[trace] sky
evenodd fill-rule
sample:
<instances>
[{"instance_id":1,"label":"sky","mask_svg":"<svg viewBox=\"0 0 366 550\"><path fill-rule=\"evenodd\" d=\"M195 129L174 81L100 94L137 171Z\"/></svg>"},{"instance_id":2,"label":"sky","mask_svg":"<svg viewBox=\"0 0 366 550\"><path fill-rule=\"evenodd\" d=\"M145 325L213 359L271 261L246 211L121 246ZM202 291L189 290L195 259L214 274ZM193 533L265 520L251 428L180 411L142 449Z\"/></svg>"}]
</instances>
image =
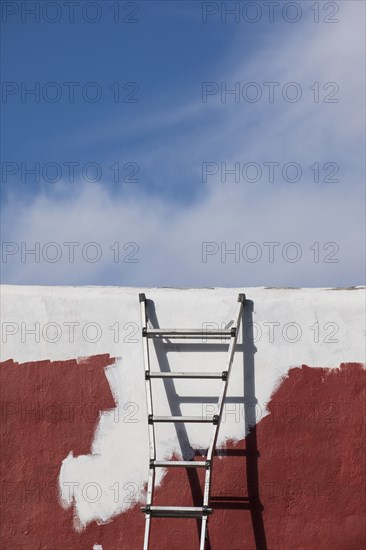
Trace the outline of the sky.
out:
<instances>
[{"instance_id":1,"label":"sky","mask_svg":"<svg viewBox=\"0 0 366 550\"><path fill-rule=\"evenodd\" d=\"M365 284L365 144L364 1L292 2L108 1L81 1L2 2L2 81L1 100L2 122L1 175L2 282L7 284L220 287L274 286L285 287L339 287Z\"/></svg>"}]
</instances>

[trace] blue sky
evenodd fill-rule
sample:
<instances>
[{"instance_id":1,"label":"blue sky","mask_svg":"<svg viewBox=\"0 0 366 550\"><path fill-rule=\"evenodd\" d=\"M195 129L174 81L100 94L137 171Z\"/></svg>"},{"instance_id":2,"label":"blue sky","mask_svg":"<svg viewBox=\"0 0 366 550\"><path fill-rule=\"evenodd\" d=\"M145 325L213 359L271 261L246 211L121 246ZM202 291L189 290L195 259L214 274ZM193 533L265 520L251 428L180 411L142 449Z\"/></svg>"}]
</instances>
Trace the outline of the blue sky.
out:
<instances>
[{"instance_id":1,"label":"blue sky","mask_svg":"<svg viewBox=\"0 0 366 550\"><path fill-rule=\"evenodd\" d=\"M279 2L270 23L267 3L241 2L79 2L73 23L63 2L34 2L25 3L40 6L39 21L24 11L24 2L3 2L2 45L2 232L3 236L2 281L8 284L81 284L161 286L345 286L364 283L364 52L364 2L318 2L319 14L314 12L314 2ZM240 10L225 19L225 7ZM39 96L25 92L33 87ZM37 176L26 171L36 167Z\"/></svg>"}]
</instances>

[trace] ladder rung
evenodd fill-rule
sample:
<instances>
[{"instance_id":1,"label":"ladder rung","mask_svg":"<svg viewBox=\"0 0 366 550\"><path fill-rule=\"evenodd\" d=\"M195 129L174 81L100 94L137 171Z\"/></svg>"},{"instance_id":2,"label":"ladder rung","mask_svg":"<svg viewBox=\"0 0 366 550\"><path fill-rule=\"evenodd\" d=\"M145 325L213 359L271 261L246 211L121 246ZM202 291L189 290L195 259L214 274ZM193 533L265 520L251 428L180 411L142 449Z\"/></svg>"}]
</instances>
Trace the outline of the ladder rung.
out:
<instances>
[{"instance_id":1,"label":"ladder rung","mask_svg":"<svg viewBox=\"0 0 366 550\"><path fill-rule=\"evenodd\" d=\"M151 467L180 467L193 468L197 468L201 467L210 468L210 461L179 461L175 460L167 461L152 460L150 464L151 464Z\"/></svg>"},{"instance_id":2,"label":"ladder rung","mask_svg":"<svg viewBox=\"0 0 366 550\"><path fill-rule=\"evenodd\" d=\"M152 517L157 517L190 518L201 517L205 515L211 514L213 512L212 508L206 507L182 507L160 506L146 506L141 508L142 511L148 514Z\"/></svg>"},{"instance_id":3,"label":"ladder rung","mask_svg":"<svg viewBox=\"0 0 366 550\"><path fill-rule=\"evenodd\" d=\"M223 330L208 331L203 329L165 329L143 328L142 334L146 337L151 338L167 337L172 338L180 338L199 337L203 339L220 339L226 336L226 337L235 336L236 332L236 328L232 327L231 329Z\"/></svg>"},{"instance_id":4,"label":"ladder rung","mask_svg":"<svg viewBox=\"0 0 366 550\"><path fill-rule=\"evenodd\" d=\"M181 378L196 379L194 378L201 379L216 379L227 380L227 371L217 372L156 372L146 371L145 376L146 379L157 378Z\"/></svg>"},{"instance_id":5,"label":"ladder rung","mask_svg":"<svg viewBox=\"0 0 366 550\"><path fill-rule=\"evenodd\" d=\"M161 416L149 415L148 420L149 424L156 423L182 423L186 422L193 423L209 423L218 424L218 415L209 415L205 417L199 416Z\"/></svg>"}]
</instances>

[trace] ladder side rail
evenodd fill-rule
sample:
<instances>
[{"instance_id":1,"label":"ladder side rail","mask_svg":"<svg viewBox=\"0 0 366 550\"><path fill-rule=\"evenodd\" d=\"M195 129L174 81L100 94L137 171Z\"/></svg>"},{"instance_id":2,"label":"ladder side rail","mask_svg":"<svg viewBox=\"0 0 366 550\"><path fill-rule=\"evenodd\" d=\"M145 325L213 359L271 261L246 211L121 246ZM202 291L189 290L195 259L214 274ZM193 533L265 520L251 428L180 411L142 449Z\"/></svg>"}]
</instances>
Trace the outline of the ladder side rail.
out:
<instances>
[{"instance_id":1,"label":"ladder side rail","mask_svg":"<svg viewBox=\"0 0 366 550\"><path fill-rule=\"evenodd\" d=\"M149 471L147 489L147 498L146 505L151 506L153 499L153 494L155 479L155 469L151 465L151 461L156 459L155 433L154 424L148 423L149 445L150 452ZM147 408L148 416L153 415L152 389L150 377L145 377L145 388ZM150 372L150 361L148 340L142 337L143 355L144 375L146 371ZM139 294L140 304L140 310L142 333L147 324L146 299L144 294ZM151 518L151 514L147 513L145 515L145 528L143 550L148 550L150 534Z\"/></svg>"},{"instance_id":2,"label":"ladder side rail","mask_svg":"<svg viewBox=\"0 0 366 550\"><path fill-rule=\"evenodd\" d=\"M222 390L218 402L218 410L217 414L218 420L213 429L213 433L208 451L207 452L207 460L210 465L210 467L206 469L204 485L203 506L209 506L211 484L212 470L212 460L218 434L219 427L221 423L221 416L224 399L226 395L228 380L234 353L235 345L237 337L237 331L236 335L231 337L229 346L227 364L227 368L228 374L226 379L223 383ZM205 546L207 527L207 518L203 517L202 519L200 541L200 550L204 550Z\"/></svg>"},{"instance_id":3,"label":"ladder side rail","mask_svg":"<svg viewBox=\"0 0 366 550\"><path fill-rule=\"evenodd\" d=\"M149 346L147 338L142 338L143 352L144 369L145 381L146 397L147 407L148 416L153 415L153 409L152 388L151 384L150 377L146 377L146 372L150 373L150 365ZM150 454L150 459L154 460L156 457L155 432L153 424L149 424ZM146 327L147 322L146 303L146 299L144 293L142 296L140 293L140 303L141 323L143 328Z\"/></svg>"},{"instance_id":4,"label":"ladder side rail","mask_svg":"<svg viewBox=\"0 0 366 550\"><path fill-rule=\"evenodd\" d=\"M218 413L217 411L218 418L218 422L214 430L213 436L208 452L207 456L208 460L212 460L212 457L215 446L222 418L222 414L225 400L227 392L229 380L235 352L235 348L237 343L241 321L244 299L246 298L240 300L237 313L235 324L235 334L231 337L228 351L226 367L227 376L222 386L221 393L218 400Z\"/></svg>"},{"instance_id":5,"label":"ladder side rail","mask_svg":"<svg viewBox=\"0 0 366 550\"><path fill-rule=\"evenodd\" d=\"M204 515L202 518L201 528L200 543L200 550L205 550L206 539L207 531L208 515Z\"/></svg>"},{"instance_id":6,"label":"ladder side rail","mask_svg":"<svg viewBox=\"0 0 366 550\"><path fill-rule=\"evenodd\" d=\"M149 544L150 535L151 519L151 515L149 514L145 514L145 530L143 546L143 550L148 550Z\"/></svg>"}]
</instances>

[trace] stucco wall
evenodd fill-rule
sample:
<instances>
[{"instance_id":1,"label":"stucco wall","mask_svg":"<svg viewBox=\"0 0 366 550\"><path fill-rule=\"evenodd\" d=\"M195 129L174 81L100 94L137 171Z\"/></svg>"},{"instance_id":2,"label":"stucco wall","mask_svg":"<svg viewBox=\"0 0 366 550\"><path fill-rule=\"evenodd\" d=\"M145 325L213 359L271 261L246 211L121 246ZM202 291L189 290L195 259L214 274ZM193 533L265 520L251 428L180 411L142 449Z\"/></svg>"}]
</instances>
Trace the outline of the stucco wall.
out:
<instances>
[{"instance_id":1,"label":"stucco wall","mask_svg":"<svg viewBox=\"0 0 366 550\"><path fill-rule=\"evenodd\" d=\"M148 440L138 295L141 290L147 294L149 314L157 327L201 327L208 323L219 328L235 315L237 294L245 291L247 300L218 443L220 448L213 469L213 515L208 525L212 549L361 549L365 535L364 507L365 499L361 452L365 442L363 416L365 395L364 344L364 289L154 289L3 286L2 291L2 433L5 443L2 454L3 481L2 490L2 547L26 550L59 548L109 550L142 548L144 517L139 508L144 499L148 468ZM219 394L220 382L213 381L154 381L154 400L157 414L213 414L213 398ZM174 341L168 345L152 346L152 368L172 369L223 370L227 346L221 343ZM208 445L212 426L190 425L176 429L174 425L157 426L159 456L192 458ZM161 471L156 503L199 505L202 481L197 471ZM152 548L186 550L197 548L198 534L196 520L153 520Z\"/></svg>"}]
</instances>

